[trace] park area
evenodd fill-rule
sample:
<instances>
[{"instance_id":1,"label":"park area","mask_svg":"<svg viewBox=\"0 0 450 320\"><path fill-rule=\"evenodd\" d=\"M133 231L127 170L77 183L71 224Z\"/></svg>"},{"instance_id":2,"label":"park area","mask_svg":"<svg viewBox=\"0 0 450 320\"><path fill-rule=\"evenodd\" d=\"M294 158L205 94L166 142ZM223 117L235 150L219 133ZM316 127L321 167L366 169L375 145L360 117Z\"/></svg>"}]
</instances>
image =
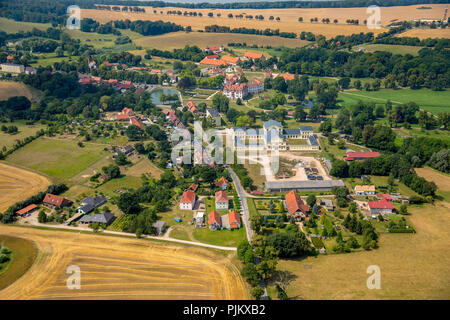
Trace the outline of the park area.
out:
<instances>
[{"instance_id":1,"label":"park area","mask_svg":"<svg viewBox=\"0 0 450 320\"><path fill-rule=\"evenodd\" d=\"M9 234L20 233L21 238L33 241L39 250L38 257L27 273L8 287L0 292L0 300L35 299L86 299L90 300L115 299L220 299L248 299L246 286L232 257L224 254L206 249L132 238L86 234L82 232L54 231L31 228L7 226L1 225L0 234ZM67 276L66 269L72 265L80 266L82 276L81 290L69 290L66 285Z\"/></svg>"}]
</instances>

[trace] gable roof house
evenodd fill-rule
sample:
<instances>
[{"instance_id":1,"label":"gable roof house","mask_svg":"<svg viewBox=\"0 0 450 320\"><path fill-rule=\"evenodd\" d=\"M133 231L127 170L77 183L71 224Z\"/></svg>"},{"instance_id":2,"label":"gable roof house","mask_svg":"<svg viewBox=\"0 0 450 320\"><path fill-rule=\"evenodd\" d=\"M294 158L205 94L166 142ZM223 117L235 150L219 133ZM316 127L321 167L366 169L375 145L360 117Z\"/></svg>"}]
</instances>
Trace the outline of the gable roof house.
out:
<instances>
[{"instance_id":1,"label":"gable roof house","mask_svg":"<svg viewBox=\"0 0 450 320\"><path fill-rule=\"evenodd\" d=\"M97 197L88 197L82 200L80 204L82 205L78 208L78 213L86 214L92 211L96 208L106 203L106 199L104 197L100 196L95 196Z\"/></svg>"},{"instance_id":2,"label":"gable roof house","mask_svg":"<svg viewBox=\"0 0 450 320\"><path fill-rule=\"evenodd\" d=\"M369 208L372 215L385 214L392 214L394 209L393 202L382 199L383 200L369 201L368 204Z\"/></svg>"},{"instance_id":3,"label":"gable roof house","mask_svg":"<svg viewBox=\"0 0 450 320\"><path fill-rule=\"evenodd\" d=\"M38 208L36 204L31 204L20 210L16 211L16 215L24 217L28 216Z\"/></svg>"},{"instance_id":4,"label":"gable roof house","mask_svg":"<svg viewBox=\"0 0 450 320\"><path fill-rule=\"evenodd\" d=\"M209 228L214 231L219 230L221 229L222 225L221 218L219 214L215 211L213 211L209 213L208 220Z\"/></svg>"},{"instance_id":5,"label":"gable roof house","mask_svg":"<svg viewBox=\"0 0 450 320\"><path fill-rule=\"evenodd\" d=\"M96 223L104 224L108 225L112 223L114 221L115 217L114 215L109 212L104 212L100 214L96 214L92 216L88 215L85 215L78 221L83 224Z\"/></svg>"},{"instance_id":6,"label":"gable roof house","mask_svg":"<svg viewBox=\"0 0 450 320\"><path fill-rule=\"evenodd\" d=\"M349 161L361 160L365 160L371 158L375 158L380 156L380 153L378 152L348 152L347 155L347 157L344 157L344 160Z\"/></svg>"},{"instance_id":7,"label":"gable roof house","mask_svg":"<svg viewBox=\"0 0 450 320\"><path fill-rule=\"evenodd\" d=\"M248 59L259 60L259 59L264 60L265 58L265 56L264 55L260 53L256 53L248 51L246 53L245 51L244 57Z\"/></svg>"},{"instance_id":8,"label":"gable roof house","mask_svg":"<svg viewBox=\"0 0 450 320\"><path fill-rule=\"evenodd\" d=\"M216 183L215 186L221 188L222 190L226 190L229 184L230 184L226 178L222 176Z\"/></svg>"},{"instance_id":9,"label":"gable roof house","mask_svg":"<svg viewBox=\"0 0 450 320\"><path fill-rule=\"evenodd\" d=\"M63 197L47 193L43 201L43 204L49 207L56 208L54 207L62 208L66 206L68 206L72 204L72 201L69 200Z\"/></svg>"},{"instance_id":10,"label":"gable roof house","mask_svg":"<svg viewBox=\"0 0 450 320\"><path fill-rule=\"evenodd\" d=\"M222 190L215 193L215 202L216 210L228 210L229 205L229 201L228 194L224 191Z\"/></svg>"},{"instance_id":11,"label":"gable roof house","mask_svg":"<svg viewBox=\"0 0 450 320\"><path fill-rule=\"evenodd\" d=\"M305 217L307 216L309 211L310 211L310 207L304 203L300 196L294 191L296 190L291 190L285 197L286 206L289 214L290 215L294 216L296 218Z\"/></svg>"},{"instance_id":12,"label":"gable roof house","mask_svg":"<svg viewBox=\"0 0 450 320\"><path fill-rule=\"evenodd\" d=\"M182 195L180 202L180 209L183 210L193 210L193 209L195 205L196 196L194 192L190 190L186 190Z\"/></svg>"},{"instance_id":13,"label":"gable roof house","mask_svg":"<svg viewBox=\"0 0 450 320\"><path fill-rule=\"evenodd\" d=\"M375 195L375 185L356 185L354 189L355 194L358 196Z\"/></svg>"},{"instance_id":14,"label":"gable roof house","mask_svg":"<svg viewBox=\"0 0 450 320\"><path fill-rule=\"evenodd\" d=\"M241 222L239 214L235 211L233 210L228 214L228 218L230 229L239 229L241 226Z\"/></svg>"},{"instance_id":15,"label":"gable roof house","mask_svg":"<svg viewBox=\"0 0 450 320\"><path fill-rule=\"evenodd\" d=\"M231 64L236 64L240 62L240 58L238 57L234 57L227 55L225 55L221 57L221 60Z\"/></svg>"}]
</instances>

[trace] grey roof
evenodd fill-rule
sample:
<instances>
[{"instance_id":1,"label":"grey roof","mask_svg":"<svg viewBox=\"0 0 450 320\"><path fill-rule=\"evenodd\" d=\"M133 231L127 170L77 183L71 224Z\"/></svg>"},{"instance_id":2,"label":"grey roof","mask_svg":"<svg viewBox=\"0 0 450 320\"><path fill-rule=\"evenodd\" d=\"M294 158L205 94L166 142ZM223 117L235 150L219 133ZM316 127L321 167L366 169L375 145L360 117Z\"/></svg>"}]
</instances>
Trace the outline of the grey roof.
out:
<instances>
[{"instance_id":1,"label":"grey roof","mask_svg":"<svg viewBox=\"0 0 450 320\"><path fill-rule=\"evenodd\" d=\"M93 216L86 215L81 218L80 221L81 222L92 223L104 223L108 224L112 222L114 220L115 216L109 212L103 212L105 213L97 214L96 214Z\"/></svg>"},{"instance_id":2,"label":"grey roof","mask_svg":"<svg viewBox=\"0 0 450 320\"><path fill-rule=\"evenodd\" d=\"M236 136L235 139L235 146L244 146L245 144L240 138Z\"/></svg>"},{"instance_id":3,"label":"grey roof","mask_svg":"<svg viewBox=\"0 0 450 320\"><path fill-rule=\"evenodd\" d=\"M158 221L154 223L153 222L152 226L159 231L160 231L166 227L166 222L164 221Z\"/></svg>"},{"instance_id":4,"label":"grey roof","mask_svg":"<svg viewBox=\"0 0 450 320\"><path fill-rule=\"evenodd\" d=\"M246 130L246 135L263 135L264 133L264 129L260 128L250 128Z\"/></svg>"},{"instance_id":5,"label":"grey roof","mask_svg":"<svg viewBox=\"0 0 450 320\"><path fill-rule=\"evenodd\" d=\"M264 128L269 128L267 127L273 126L282 127L281 123L275 120L270 120L264 123Z\"/></svg>"},{"instance_id":6,"label":"grey roof","mask_svg":"<svg viewBox=\"0 0 450 320\"><path fill-rule=\"evenodd\" d=\"M90 205L94 207L94 208L97 207L106 202L106 199L102 196L98 196L94 197L88 197L82 200L81 203L83 206Z\"/></svg>"},{"instance_id":7,"label":"grey roof","mask_svg":"<svg viewBox=\"0 0 450 320\"><path fill-rule=\"evenodd\" d=\"M279 132L277 130L271 129L272 130L267 131L266 136L266 143L270 143L272 140L273 138L276 142L276 140L281 141L283 140L281 136L280 138Z\"/></svg>"},{"instance_id":8,"label":"grey roof","mask_svg":"<svg viewBox=\"0 0 450 320\"><path fill-rule=\"evenodd\" d=\"M233 131L244 131L245 133L246 129L247 128L242 127L233 127Z\"/></svg>"},{"instance_id":9,"label":"grey roof","mask_svg":"<svg viewBox=\"0 0 450 320\"><path fill-rule=\"evenodd\" d=\"M288 135L299 135L300 133L300 129L284 129L283 132L283 134Z\"/></svg>"},{"instance_id":10,"label":"grey roof","mask_svg":"<svg viewBox=\"0 0 450 320\"><path fill-rule=\"evenodd\" d=\"M321 203L322 203L326 206L330 207L334 206L332 200L328 199L321 199Z\"/></svg>"},{"instance_id":11,"label":"grey roof","mask_svg":"<svg viewBox=\"0 0 450 320\"><path fill-rule=\"evenodd\" d=\"M309 136L311 137L308 137L310 145L315 146L319 145L319 143L318 143L316 138L313 136Z\"/></svg>"},{"instance_id":12,"label":"grey roof","mask_svg":"<svg viewBox=\"0 0 450 320\"><path fill-rule=\"evenodd\" d=\"M79 210L83 211L84 213L88 213L94 210L95 208L95 206L91 204L88 204L84 205L80 207L79 206Z\"/></svg>"},{"instance_id":13,"label":"grey roof","mask_svg":"<svg viewBox=\"0 0 450 320\"><path fill-rule=\"evenodd\" d=\"M313 128L310 126L301 126L299 127L300 131L313 131Z\"/></svg>"},{"instance_id":14,"label":"grey roof","mask_svg":"<svg viewBox=\"0 0 450 320\"><path fill-rule=\"evenodd\" d=\"M307 180L303 181L266 181L265 185L267 189L297 189L306 188L304 189L313 188L331 188L335 186L339 187L343 187L345 186L342 180Z\"/></svg>"},{"instance_id":15,"label":"grey roof","mask_svg":"<svg viewBox=\"0 0 450 320\"><path fill-rule=\"evenodd\" d=\"M214 108L211 108L206 110L212 115L210 116L216 117L220 117L220 115L218 111Z\"/></svg>"},{"instance_id":16,"label":"grey roof","mask_svg":"<svg viewBox=\"0 0 450 320\"><path fill-rule=\"evenodd\" d=\"M308 99L307 99L301 103L304 107L310 108L314 106L312 105L314 105L312 101Z\"/></svg>"}]
</instances>

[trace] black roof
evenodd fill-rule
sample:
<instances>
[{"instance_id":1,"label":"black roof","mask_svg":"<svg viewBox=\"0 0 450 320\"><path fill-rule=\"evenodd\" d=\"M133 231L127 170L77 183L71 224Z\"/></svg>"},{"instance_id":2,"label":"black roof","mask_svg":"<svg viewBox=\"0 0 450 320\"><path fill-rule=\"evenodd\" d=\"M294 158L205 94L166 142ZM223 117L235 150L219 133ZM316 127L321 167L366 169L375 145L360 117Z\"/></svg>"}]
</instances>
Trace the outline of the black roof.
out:
<instances>
[{"instance_id":1,"label":"black roof","mask_svg":"<svg viewBox=\"0 0 450 320\"><path fill-rule=\"evenodd\" d=\"M90 216L86 215L81 218L80 221L81 222L92 223L103 223L108 224L112 222L115 218L115 216L109 212L103 212L105 213L97 214Z\"/></svg>"}]
</instances>

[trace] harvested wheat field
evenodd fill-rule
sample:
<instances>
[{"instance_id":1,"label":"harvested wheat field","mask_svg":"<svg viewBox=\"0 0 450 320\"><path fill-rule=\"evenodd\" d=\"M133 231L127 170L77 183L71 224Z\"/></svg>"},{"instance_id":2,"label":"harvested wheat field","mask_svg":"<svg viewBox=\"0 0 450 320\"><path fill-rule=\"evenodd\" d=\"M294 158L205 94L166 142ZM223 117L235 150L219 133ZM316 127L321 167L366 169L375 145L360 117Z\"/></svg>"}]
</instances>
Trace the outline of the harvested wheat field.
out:
<instances>
[{"instance_id":1,"label":"harvested wheat field","mask_svg":"<svg viewBox=\"0 0 450 320\"><path fill-rule=\"evenodd\" d=\"M450 175L446 175L446 174L433 169L429 167L426 167L422 168L416 168L415 170L418 175L424 178L429 181L433 181L435 183L439 190L448 191L450 191Z\"/></svg>"},{"instance_id":2,"label":"harvested wheat field","mask_svg":"<svg viewBox=\"0 0 450 320\"><path fill-rule=\"evenodd\" d=\"M412 29L398 35L400 37L416 37L420 39L433 38L450 38L450 30L448 29Z\"/></svg>"},{"instance_id":3,"label":"harvested wheat field","mask_svg":"<svg viewBox=\"0 0 450 320\"><path fill-rule=\"evenodd\" d=\"M38 174L0 162L0 212L4 211L11 205L18 201L23 200L41 191L44 191L51 183L47 178Z\"/></svg>"},{"instance_id":4,"label":"harvested wheat field","mask_svg":"<svg viewBox=\"0 0 450 320\"><path fill-rule=\"evenodd\" d=\"M10 286L0 292L0 299L136 299L247 299L246 288L237 268L223 255L205 249L123 237L116 237L61 231L53 231L0 225L0 234L15 235L34 241L39 251L36 261L26 274ZM67 280L70 275L65 272L70 265L79 266L81 273L81 288L77 290L69 290L66 285Z\"/></svg>"},{"instance_id":5,"label":"harvested wheat field","mask_svg":"<svg viewBox=\"0 0 450 320\"><path fill-rule=\"evenodd\" d=\"M450 275L448 268L450 261L450 235L448 231L450 224L450 204L445 202L436 202L435 204L407 209L412 215L406 218L411 222L417 233L413 234L382 234L379 243L379 248L375 250L344 254L337 254L321 255L316 258L308 258L300 261L284 260L280 261L278 269L291 271L297 277L287 290L289 297L300 299L430 299L450 299ZM376 265L380 267L381 281L381 289L368 289L366 285L367 278L371 275L365 272L370 265Z\"/></svg>"},{"instance_id":6,"label":"harvested wheat field","mask_svg":"<svg viewBox=\"0 0 450 320\"><path fill-rule=\"evenodd\" d=\"M0 81L0 100L6 100L12 97L17 96L24 96L28 98L30 100L32 100L33 96L32 92L28 86L22 83L15 82L9 81Z\"/></svg>"},{"instance_id":7,"label":"harvested wheat field","mask_svg":"<svg viewBox=\"0 0 450 320\"><path fill-rule=\"evenodd\" d=\"M215 24L234 28L243 27L261 29L271 28L278 29L283 32L299 32L304 31L331 37L338 35L349 35L355 33L372 31L376 34L386 31L387 29L369 30L363 25L356 26L346 24L346 19L359 19L361 25L369 16L366 11L367 7L351 8L324 8L302 9L293 8L285 9L189 9L168 7L160 8L145 7L146 13L135 13L115 12L91 9L82 10L82 18L92 18L103 23L113 20L160 20L173 22L185 26L190 26L195 30L202 29L206 26ZM422 10L417 9L423 5L387 7L381 7L381 18L382 26L398 21L427 18L438 19L443 17L446 4L429 4L430 9ZM203 17L167 15L166 11L173 11L202 12ZM229 13L236 15L262 15L266 18L262 21L251 19L242 19L228 18ZM320 22L323 17L331 20L331 24L324 24ZM269 20L269 16L280 17L280 21ZM310 23L310 19L318 17L319 23ZM303 18L303 23L298 22L299 17ZM207 16L211 11L215 17ZM333 19L338 19L338 23L334 24ZM217 17L218 12L221 16Z\"/></svg>"},{"instance_id":8,"label":"harvested wheat field","mask_svg":"<svg viewBox=\"0 0 450 320\"><path fill-rule=\"evenodd\" d=\"M222 33L203 33L193 32L189 33L183 32L176 32L157 36L149 36L133 40L137 45L146 48L163 48L167 50L178 48L183 48L187 45L196 45L202 48L215 44L221 44L226 45L229 43L245 43L249 46L253 45L264 46L269 45L273 47L282 46L294 48L307 45L309 42L304 40L283 38L281 37L240 34Z\"/></svg>"}]
</instances>

